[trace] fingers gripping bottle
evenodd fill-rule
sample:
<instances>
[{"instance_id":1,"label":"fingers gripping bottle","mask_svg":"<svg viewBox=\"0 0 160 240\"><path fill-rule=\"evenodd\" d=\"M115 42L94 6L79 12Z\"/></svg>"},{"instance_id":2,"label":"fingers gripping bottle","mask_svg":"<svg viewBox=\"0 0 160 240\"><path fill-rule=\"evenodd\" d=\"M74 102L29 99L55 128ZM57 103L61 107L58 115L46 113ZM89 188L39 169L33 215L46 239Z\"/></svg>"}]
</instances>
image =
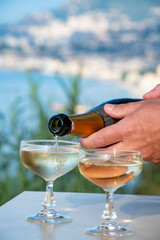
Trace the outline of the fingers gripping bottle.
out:
<instances>
[{"instance_id":1,"label":"fingers gripping bottle","mask_svg":"<svg viewBox=\"0 0 160 240\"><path fill-rule=\"evenodd\" d=\"M141 100L143 99L140 99L122 98L124 99L116 99L105 102L93 108L82 114L68 115L62 113L55 115L52 116L49 120L48 126L50 131L55 135L62 136L69 134L84 137L86 137L99 130L105 127L113 124L120 120L121 119L115 119L106 114L104 110L104 105L108 103L115 104L122 104L132 102L136 102Z\"/></svg>"}]
</instances>

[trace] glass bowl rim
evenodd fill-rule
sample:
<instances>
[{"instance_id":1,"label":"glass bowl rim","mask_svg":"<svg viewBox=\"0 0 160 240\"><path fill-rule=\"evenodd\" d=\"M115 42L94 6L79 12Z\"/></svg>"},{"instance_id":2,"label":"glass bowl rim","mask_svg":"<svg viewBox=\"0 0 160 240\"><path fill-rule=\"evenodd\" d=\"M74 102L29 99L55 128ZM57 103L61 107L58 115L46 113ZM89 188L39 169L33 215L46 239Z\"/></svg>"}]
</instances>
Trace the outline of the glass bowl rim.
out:
<instances>
[{"instance_id":1,"label":"glass bowl rim","mask_svg":"<svg viewBox=\"0 0 160 240\"><path fill-rule=\"evenodd\" d=\"M127 156L127 155L139 157L143 158L142 157L142 152L138 150L130 149L124 149L110 148L106 149L108 148L99 148L87 149L83 148L82 151L83 153L98 156L103 154L105 156L107 156L107 155L112 157ZM100 152L100 151L105 152L106 150L106 153L95 153L95 151L99 151Z\"/></svg>"},{"instance_id":2,"label":"glass bowl rim","mask_svg":"<svg viewBox=\"0 0 160 240\"><path fill-rule=\"evenodd\" d=\"M62 140L58 140L58 143L61 144L59 143L64 143L64 145L57 145L58 146L54 145L50 145L51 143L55 143L55 140L53 139L54 140L48 139L49 140L45 139L32 139L28 140L21 140L21 144L20 142L21 147L23 144L25 147L30 146L39 146L43 147L42 146L46 147L59 148L67 147L68 148L76 147L80 149L80 143L76 141ZM49 144L45 144L46 143L50 143ZM40 144L43 143L44 143L44 144Z\"/></svg>"}]
</instances>

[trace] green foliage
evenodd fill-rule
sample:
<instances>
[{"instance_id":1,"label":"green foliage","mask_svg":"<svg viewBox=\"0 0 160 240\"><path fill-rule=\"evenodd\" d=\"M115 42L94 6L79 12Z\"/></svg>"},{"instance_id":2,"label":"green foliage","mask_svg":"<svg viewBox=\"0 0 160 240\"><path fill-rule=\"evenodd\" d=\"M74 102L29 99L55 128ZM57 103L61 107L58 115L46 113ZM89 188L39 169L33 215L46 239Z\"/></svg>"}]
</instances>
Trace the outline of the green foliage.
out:
<instances>
[{"instance_id":1,"label":"green foliage","mask_svg":"<svg viewBox=\"0 0 160 240\"><path fill-rule=\"evenodd\" d=\"M4 203L18 194L23 191L30 190L41 191L45 191L45 181L40 177L32 173L21 164L19 155L20 141L24 139L52 139L53 137L48 129L49 109L49 104L46 106L41 102L42 100L39 94L41 83L42 82L33 80L33 73L28 71L28 80L30 88L29 96L24 96L16 99L12 104L10 113L7 117L0 113L0 155L1 159L0 164L0 204ZM127 185L121 188L116 192L123 193L148 194L154 194L152 195L160 194L160 177L159 179L160 169L154 166L153 164L145 163L142 174L135 183L134 185ZM75 169L55 181L54 186L54 191L87 192L103 192L102 189L85 179L79 172L78 167L75 168ZM68 100L66 106L66 112L69 114L74 114L76 105L78 104L81 86L81 75L79 74L70 80L70 85L65 85L63 78L59 79L59 83L64 91ZM77 140L77 137L67 136L63 139Z\"/></svg>"},{"instance_id":2,"label":"green foliage","mask_svg":"<svg viewBox=\"0 0 160 240\"><path fill-rule=\"evenodd\" d=\"M67 103L65 107L65 109L66 113L71 114L75 114L76 110L77 109L75 109L79 102L79 100L81 89L81 80L82 82L81 75L81 64L80 67L79 73L77 73L74 77L70 77L69 82L69 86L66 82L63 77L60 76L57 78L58 82L60 85L65 94L67 99Z\"/></svg>"},{"instance_id":3,"label":"green foliage","mask_svg":"<svg viewBox=\"0 0 160 240\"><path fill-rule=\"evenodd\" d=\"M154 164L150 163L144 163L143 172L142 170L141 180L140 184L137 184L136 188L135 186L135 191L137 194L150 195L160 195L160 168L156 167Z\"/></svg>"}]
</instances>

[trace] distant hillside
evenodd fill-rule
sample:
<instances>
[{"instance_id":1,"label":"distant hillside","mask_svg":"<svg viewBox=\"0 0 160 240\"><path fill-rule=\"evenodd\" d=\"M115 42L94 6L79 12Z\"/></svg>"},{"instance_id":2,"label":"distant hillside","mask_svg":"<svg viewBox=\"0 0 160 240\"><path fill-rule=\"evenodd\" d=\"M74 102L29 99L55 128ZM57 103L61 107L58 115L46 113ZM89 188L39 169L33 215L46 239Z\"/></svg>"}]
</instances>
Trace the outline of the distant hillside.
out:
<instances>
[{"instance_id":1,"label":"distant hillside","mask_svg":"<svg viewBox=\"0 0 160 240\"><path fill-rule=\"evenodd\" d=\"M138 79L140 74L150 71L155 72L160 62L160 7L155 7L159 4L159 0L154 0L142 1L136 0L132 1L124 0L69 0L59 9L42 12L24 18L16 24L10 25L0 26L0 69L24 70L30 68L52 74L58 72L63 74L70 73L77 73L80 61L83 66L83 73L85 77L101 79L112 79L116 80L123 79L127 79L128 73L133 82ZM136 75L130 75L131 71L136 71Z\"/></svg>"},{"instance_id":2,"label":"distant hillside","mask_svg":"<svg viewBox=\"0 0 160 240\"><path fill-rule=\"evenodd\" d=\"M24 57L30 56L53 57L65 61L69 58L85 57L94 56L105 57L113 59L120 58L126 58L139 57L148 59L152 57L153 65L156 62L160 61L160 49L159 45L160 41L160 14L156 15L155 8L150 8L148 11L148 19L136 21L131 20L130 16L123 13L118 9L111 8L113 4L111 0L107 1L102 0L98 1L94 0L86 1L86 4L83 4L83 0L72 1L72 0L60 9L54 12L52 11L41 13L25 18L20 22L15 25L1 26L0 29L0 47L1 53L5 53L9 51ZM66 21L62 20L60 16L67 17ZM102 8L103 4L105 8ZM98 11L92 11L96 9Z\"/></svg>"},{"instance_id":3,"label":"distant hillside","mask_svg":"<svg viewBox=\"0 0 160 240\"><path fill-rule=\"evenodd\" d=\"M146 0L148 1L142 0L136 0L132 1L126 0L69 0L71 1L66 1L66 3L59 9L53 11L53 12L58 18L65 19L72 15L76 15L83 14L89 11L96 11L107 12L111 9L117 9L123 13L129 15L132 20L140 20L144 19L148 16L149 10L151 6L157 7L155 6L160 6L160 1L158 0Z\"/></svg>"}]
</instances>

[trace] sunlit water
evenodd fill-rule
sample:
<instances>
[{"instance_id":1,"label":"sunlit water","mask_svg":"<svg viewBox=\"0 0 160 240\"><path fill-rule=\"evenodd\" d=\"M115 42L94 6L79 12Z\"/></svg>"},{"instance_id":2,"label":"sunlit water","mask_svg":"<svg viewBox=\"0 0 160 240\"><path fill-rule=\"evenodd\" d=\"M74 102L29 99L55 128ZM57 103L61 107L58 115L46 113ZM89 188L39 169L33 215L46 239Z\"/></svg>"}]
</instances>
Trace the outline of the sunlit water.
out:
<instances>
[{"instance_id":1,"label":"sunlit water","mask_svg":"<svg viewBox=\"0 0 160 240\"><path fill-rule=\"evenodd\" d=\"M16 99L20 97L25 100L29 97L30 87L28 79L28 76L26 72L10 71L0 71L0 111L7 115ZM80 94L79 103L90 106L95 106L101 103L114 98L128 97L132 97L131 93L119 85L114 82L109 81L105 82L93 80L82 79L82 83L80 87ZM43 75L39 73L35 73L37 74L33 74L33 79L38 83L39 93L40 98L42 103L48 108L49 102L59 102L65 104L67 104L68 99L67 98L65 91L58 82L58 78L55 76L51 76ZM70 81L70 77L63 77L69 88L71 87Z\"/></svg>"}]
</instances>

